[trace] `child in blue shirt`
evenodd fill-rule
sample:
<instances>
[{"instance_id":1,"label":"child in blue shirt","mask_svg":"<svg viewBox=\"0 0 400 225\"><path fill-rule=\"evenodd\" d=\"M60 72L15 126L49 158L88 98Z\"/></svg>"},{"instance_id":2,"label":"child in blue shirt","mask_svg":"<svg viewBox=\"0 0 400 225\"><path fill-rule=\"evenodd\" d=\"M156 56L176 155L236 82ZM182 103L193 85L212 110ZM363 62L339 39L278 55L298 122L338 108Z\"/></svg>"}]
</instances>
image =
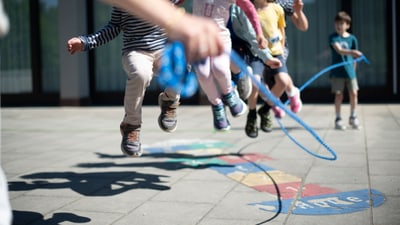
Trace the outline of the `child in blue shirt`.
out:
<instances>
[{"instance_id":1,"label":"child in blue shirt","mask_svg":"<svg viewBox=\"0 0 400 225\"><path fill-rule=\"evenodd\" d=\"M330 74L332 92L335 96L335 101L334 99L336 116L335 123L335 129L345 130L346 128L341 117L341 106L343 99L343 93L346 86L349 96L351 113L349 120L349 125L354 129L359 129L360 127L356 113L356 109L358 102L358 91L359 89L356 74L356 62L333 69ZM357 38L352 34L348 32L351 22L351 17L346 12L342 11L335 16L335 30L337 31L329 36L329 43L331 48L332 64L354 61L352 60L363 55L358 49L358 45Z\"/></svg>"}]
</instances>

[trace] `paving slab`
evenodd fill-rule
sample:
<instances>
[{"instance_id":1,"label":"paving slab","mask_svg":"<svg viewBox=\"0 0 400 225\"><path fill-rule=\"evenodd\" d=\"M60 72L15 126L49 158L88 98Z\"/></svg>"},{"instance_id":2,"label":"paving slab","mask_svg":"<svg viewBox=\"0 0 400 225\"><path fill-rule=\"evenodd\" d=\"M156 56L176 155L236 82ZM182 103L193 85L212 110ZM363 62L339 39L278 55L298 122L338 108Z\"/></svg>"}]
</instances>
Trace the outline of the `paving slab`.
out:
<instances>
[{"instance_id":1,"label":"paving slab","mask_svg":"<svg viewBox=\"0 0 400 225\"><path fill-rule=\"evenodd\" d=\"M123 157L120 147L119 123L123 115L123 107L37 107L1 108L1 165L7 178L10 201L14 215L14 224L28 225L51 224L138 225L234 225L268 224L273 225L329 225L333 224L366 225L400 225L400 104L359 104L358 115L362 126L360 130L349 129L344 131L334 130L333 104L305 104L298 116L315 131L319 138L336 152L337 160L327 160L318 158L304 151L282 132L277 120L273 121L273 132L265 133L260 130L258 138L248 138L244 131L246 116L235 118L228 115L232 129L227 132L214 132L212 125L212 115L210 106L197 106L181 105L178 111L178 129L173 133L166 133L160 130L157 121L159 106L144 106L141 138L144 154L139 158ZM313 135L288 116L281 120L291 136L315 154L327 157L332 156ZM343 106L343 114L346 119L348 104Z\"/></svg>"}]
</instances>

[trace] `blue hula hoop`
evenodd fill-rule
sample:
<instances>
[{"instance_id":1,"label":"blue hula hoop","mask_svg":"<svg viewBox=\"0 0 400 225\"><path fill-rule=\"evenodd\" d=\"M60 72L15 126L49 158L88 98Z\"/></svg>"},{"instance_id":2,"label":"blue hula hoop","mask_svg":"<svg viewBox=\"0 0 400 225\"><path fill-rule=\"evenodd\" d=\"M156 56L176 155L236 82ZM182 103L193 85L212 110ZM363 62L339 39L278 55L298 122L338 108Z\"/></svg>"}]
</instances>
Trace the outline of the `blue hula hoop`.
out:
<instances>
[{"instance_id":1,"label":"blue hula hoop","mask_svg":"<svg viewBox=\"0 0 400 225\"><path fill-rule=\"evenodd\" d=\"M246 69L246 65L240 57L236 52L232 51L230 55L231 55L231 60L243 71L250 77L254 85L275 105L279 107L294 120L305 129L323 146L327 149L331 156L329 157L314 153L299 142L295 138L291 136L287 130L283 125L279 119L277 119L280 126L283 131L289 138L291 140L298 146L303 150L313 156L321 159L330 160L336 160L337 156L336 152L326 143L322 139L314 130L303 121L295 114L291 111L286 108L284 104L269 91L261 82L256 79L254 75L250 74L248 70Z\"/></svg>"},{"instance_id":2,"label":"blue hula hoop","mask_svg":"<svg viewBox=\"0 0 400 225\"><path fill-rule=\"evenodd\" d=\"M362 56L351 61L348 61L335 64L326 67L314 75L300 87L299 86L299 90L300 92L310 85L313 82L325 73L333 69L350 64L356 62L363 61L368 64L370 64L369 60L363 55ZM289 102L289 100L287 100L286 99L285 104L286 106Z\"/></svg>"},{"instance_id":3,"label":"blue hula hoop","mask_svg":"<svg viewBox=\"0 0 400 225\"><path fill-rule=\"evenodd\" d=\"M198 84L194 73L188 71L186 61L184 49L183 45L178 42L168 43L166 47L161 60L161 65L159 70L158 81L162 88L173 88L175 91L180 92L182 97L190 97L198 90ZM254 85L258 87L261 92L275 105L279 107L294 120L311 134L321 145L325 147L330 154L330 157L317 154L304 146L292 136L289 133L280 120L276 118L281 128L286 135L292 141L303 150L313 156L321 159L330 160L337 160L337 153L326 143L322 139L315 131L291 111L287 109L283 103L277 98L259 81L248 71L245 63L237 53L232 50L230 54L231 61L237 65L246 75L250 77ZM332 65L322 70L314 76L298 89L302 90L319 77L326 72L334 68L340 67L353 62L346 62ZM353 61L356 62L363 60L368 63L370 62L363 56Z\"/></svg>"}]
</instances>

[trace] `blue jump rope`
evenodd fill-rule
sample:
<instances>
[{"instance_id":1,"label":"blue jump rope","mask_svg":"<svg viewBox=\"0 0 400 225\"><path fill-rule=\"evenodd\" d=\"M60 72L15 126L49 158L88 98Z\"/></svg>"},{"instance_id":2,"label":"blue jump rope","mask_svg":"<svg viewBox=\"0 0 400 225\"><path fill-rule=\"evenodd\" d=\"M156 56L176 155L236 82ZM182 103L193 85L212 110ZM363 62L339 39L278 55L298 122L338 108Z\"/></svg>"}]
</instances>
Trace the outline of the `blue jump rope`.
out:
<instances>
[{"instance_id":1,"label":"blue jump rope","mask_svg":"<svg viewBox=\"0 0 400 225\"><path fill-rule=\"evenodd\" d=\"M186 62L184 47L181 42L174 42L167 45L164 51L159 72L158 81L162 88L172 88L181 93L181 97L190 97L195 94L198 88L198 85L195 74L188 69ZM249 72L245 63L237 53L232 50L230 54L231 61L239 67L246 75L250 77L254 85L258 87L261 92L275 105L279 107L294 120L311 134L321 145L325 147L330 154L330 156L325 156L317 154L304 146L292 136L289 133L280 120L281 119L276 118L283 132L297 145L303 150L313 156L321 159L330 160L337 160L337 153L326 143L322 139L316 132L295 114L284 106L288 103L288 101L284 104L277 98L259 81ZM335 64L325 68L315 75L299 88L300 92L315 80L326 72L335 68L363 60L367 63L369 63L365 56L362 56L351 62L346 62Z\"/></svg>"}]
</instances>

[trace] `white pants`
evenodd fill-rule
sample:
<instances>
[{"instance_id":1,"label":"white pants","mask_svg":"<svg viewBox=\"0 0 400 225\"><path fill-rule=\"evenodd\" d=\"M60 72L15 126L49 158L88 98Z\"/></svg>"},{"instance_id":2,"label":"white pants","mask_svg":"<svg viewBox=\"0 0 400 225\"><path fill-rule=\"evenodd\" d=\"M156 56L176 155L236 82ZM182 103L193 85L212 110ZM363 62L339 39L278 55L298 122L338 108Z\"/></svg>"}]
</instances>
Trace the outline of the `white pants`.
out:
<instances>
[{"instance_id":1,"label":"white pants","mask_svg":"<svg viewBox=\"0 0 400 225\"><path fill-rule=\"evenodd\" d=\"M127 52L122 55L122 61L123 67L127 75L124 100L125 116L122 122L132 125L142 125L142 105L146 88L149 86L154 74L157 70L163 50L158 50L156 51L133 51ZM174 101L179 100L179 94L171 89L165 89L165 101Z\"/></svg>"}]
</instances>

